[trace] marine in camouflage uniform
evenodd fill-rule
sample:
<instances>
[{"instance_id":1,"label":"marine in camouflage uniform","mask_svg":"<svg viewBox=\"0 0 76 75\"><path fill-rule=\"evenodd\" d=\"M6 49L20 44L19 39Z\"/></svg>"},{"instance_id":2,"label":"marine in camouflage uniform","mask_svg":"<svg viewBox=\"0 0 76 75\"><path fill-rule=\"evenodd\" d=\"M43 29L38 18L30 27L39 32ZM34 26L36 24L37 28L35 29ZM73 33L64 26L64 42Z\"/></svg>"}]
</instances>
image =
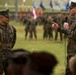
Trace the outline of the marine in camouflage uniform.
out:
<instances>
[{"instance_id":1,"label":"marine in camouflage uniform","mask_svg":"<svg viewBox=\"0 0 76 75\"><path fill-rule=\"evenodd\" d=\"M25 19L24 23L25 25L25 38L26 40L29 32L29 27L31 23L30 22L30 18L32 18L27 16Z\"/></svg>"},{"instance_id":2,"label":"marine in camouflage uniform","mask_svg":"<svg viewBox=\"0 0 76 75\"><path fill-rule=\"evenodd\" d=\"M58 12L57 16L56 17L56 21L55 22L61 27L63 27L63 22L64 20L61 12ZM63 36L62 32L58 32L56 29L55 31L55 40L56 42L58 37L58 33L59 33L60 37L61 42L63 40Z\"/></svg>"},{"instance_id":3,"label":"marine in camouflage uniform","mask_svg":"<svg viewBox=\"0 0 76 75\"><path fill-rule=\"evenodd\" d=\"M37 38L37 30L36 32L37 20L32 18L31 17L29 29L30 34L29 38L32 39L33 39L33 35L36 40Z\"/></svg>"},{"instance_id":4,"label":"marine in camouflage uniform","mask_svg":"<svg viewBox=\"0 0 76 75\"><path fill-rule=\"evenodd\" d=\"M8 63L7 59L10 52L10 49L11 51L15 43L16 39L16 29L12 26L9 25L9 10L4 10L0 11L0 75L4 74L3 73L3 69L5 73L5 75L7 75L6 69L8 65Z\"/></svg>"},{"instance_id":5,"label":"marine in camouflage uniform","mask_svg":"<svg viewBox=\"0 0 76 75\"><path fill-rule=\"evenodd\" d=\"M69 41L68 39L67 53L67 62L66 75L71 75L70 72L68 64L68 62L70 58L71 57L75 55L76 55L76 1L72 0L70 0L71 2L70 6L70 10L71 20L69 24L70 24L70 28L69 28L68 32L69 36L68 34Z\"/></svg>"},{"instance_id":6,"label":"marine in camouflage uniform","mask_svg":"<svg viewBox=\"0 0 76 75\"><path fill-rule=\"evenodd\" d=\"M66 71L66 75L72 75L69 69L69 60L72 56L76 55L76 0L70 0L70 15L73 16L73 21L71 22L71 26L70 24L68 31L67 28L69 27L64 27L64 28L63 30L60 26L59 28L57 24L54 24L55 28L58 27L58 31L61 32L62 32L67 35L68 39L67 52L67 62Z\"/></svg>"},{"instance_id":7,"label":"marine in camouflage uniform","mask_svg":"<svg viewBox=\"0 0 76 75\"><path fill-rule=\"evenodd\" d=\"M43 29L44 29L43 38L48 38L48 37L50 38L48 39L53 38L53 33L52 24L53 20L51 16L48 16L47 19L45 18Z\"/></svg>"},{"instance_id":8,"label":"marine in camouflage uniform","mask_svg":"<svg viewBox=\"0 0 76 75\"><path fill-rule=\"evenodd\" d=\"M46 15L41 15L43 16L39 16L36 18L38 25L43 25L45 21Z\"/></svg>"}]
</instances>

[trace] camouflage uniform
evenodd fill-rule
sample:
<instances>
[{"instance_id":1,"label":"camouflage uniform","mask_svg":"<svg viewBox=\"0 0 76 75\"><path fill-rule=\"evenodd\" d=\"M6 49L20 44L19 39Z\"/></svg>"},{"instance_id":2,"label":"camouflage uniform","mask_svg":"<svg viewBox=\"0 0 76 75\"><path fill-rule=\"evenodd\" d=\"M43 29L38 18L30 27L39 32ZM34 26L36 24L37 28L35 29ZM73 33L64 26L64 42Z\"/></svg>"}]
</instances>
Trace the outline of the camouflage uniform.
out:
<instances>
[{"instance_id":1,"label":"camouflage uniform","mask_svg":"<svg viewBox=\"0 0 76 75\"><path fill-rule=\"evenodd\" d=\"M67 53L67 64L71 56L72 56L76 54L76 20L75 20L70 27L68 33L69 34L68 37L69 39L68 40ZM67 69L67 73L69 73L68 70L68 68ZM68 67L68 65L66 66Z\"/></svg>"},{"instance_id":2,"label":"camouflage uniform","mask_svg":"<svg viewBox=\"0 0 76 75\"><path fill-rule=\"evenodd\" d=\"M46 16L38 16L37 19L38 24L41 25L42 25L44 21L44 17Z\"/></svg>"},{"instance_id":3,"label":"camouflage uniform","mask_svg":"<svg viewBox=\"0 0 76 75\"><path fill-rule=\"evenodd\" d=\"M70 16L66 15L64 17L64 24L65 22L69 23L69 17ZM68 36L64 34L64 39L68 38L66 37Z\"/></svg>"},{"instance_id":4,"label":"camouflage uniform","mask_svg":"<svg viewBox=\"0 0 76 75\"><path fill-rule=\"evenodd\" d=\"M43 30L44 28L43 38L48 38L48 36L50 40L51 36L53 39L53 32L52 25L53 19L51 17L47 17L49 18L45 19L44 25Z\"/></svg>"},{"instance_id":5,"label":"camouflage uniform","mask_svg":"<svg viewBox=\"0 0 76 75\"><path fill-rule=\"evenodd\" d=\"M72 18L70 27L68 31L68 40L67 53L67 64L66 71L66 75L72 75L69 69L69 64L68 66L69 62L68 64L70 57L71 57L75 55L76 55L76 1L74 0L70 0L70 5L69 3L70 7L70 15L73 16Z\"/></svg>"},{"instance_id":6,"label":"camouflage uniform","mask_svg":"<svg viewBox=\"0 0 76 75\"><path fill-rule=\"evenodd\" d=\"M33 34L36 40L37 38L37 32L36 32L37 20L33 19L31 19L30 23L31 21L31 23L29 27L30 36L29 37L31 40L33 38Z\"/></svg>"},{"instance_id":7,"label":"camouflage uniform","mask_svg":"<svg viewBox=\"0 0 76 75\"><path fill-rule=\"evenodd\" d=\"M10 49L11 51L15 43L16 39L16 29L12 26L11 26L8 24L2 24L1 21L0 19L0 75L2 75L4 69L6 75L7 75L6 70L8 63L7 59L10 52ZM0 16L5 16L6 18L6 14L7 15L9 11L7 10L5 11L0 11Z\"/></svg>"},{"instance_id":8,"label":"camouflage uniform","mask_svg":"<svg viewBox=\"0 0 76 75\"><path fill-rule=\"evenodd\" d=\"M56 18L56 23L61 27L63 27L63 20L64 22L62 14L59 12ZM56 29L55 34L55 41L57 41L58 35L58 31ZM62 42L63 36L62 32L59 32L60 36L60 39Z\"/></svg>"},{"instance_id":9,"label":"camouflage uniform","mask_svg":"<svg viewBox=\"0 0 76 75\"><path fill-rule=\"evenodd\" d=\"M64 28L60 28L59 26L58 31L63 33L67 35L68 39L67 52L67 62L66 75L71 75L70 71L69 70L68 64L70 57L74 56L76 53L76 19L74 20L73 21L73 22L70 27L68 31L63 29Z\"/></svg>"},{"instance_id":10,"label":"camouflage uniform","mask_svg":"<svg viewBox=\"0 0 76 75\"><path fill-rule=\"evenodd\" d=\"M30 22L30 17L26 17L25 29L25 39L26 39L29 32L29 28L31 23Z\"/></svg>"}]
</instances>

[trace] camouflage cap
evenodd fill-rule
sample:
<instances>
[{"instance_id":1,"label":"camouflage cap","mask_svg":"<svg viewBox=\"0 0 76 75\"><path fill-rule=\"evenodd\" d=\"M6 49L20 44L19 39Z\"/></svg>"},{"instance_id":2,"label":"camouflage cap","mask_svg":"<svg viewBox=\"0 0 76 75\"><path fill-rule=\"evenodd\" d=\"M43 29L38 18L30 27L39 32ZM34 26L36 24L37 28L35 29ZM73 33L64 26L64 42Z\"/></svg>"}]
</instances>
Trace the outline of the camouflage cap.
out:
<instances>
[{"instance_id":1,"label":"camouflage cap","mask_svg":"<svg viewBox=\"0 0 76 75\"><path fill-rule=\"evenodd\" d=\"M9 18L9 9L5 9L7 10L2 10L0 11L0 15L5 16L7 18Z\"/></svg>"},{"instance_id":2,"label":"camouflage cap","mask_svg":"<svg viewBox=\"0 0 76 75\"><path fill-rule=\"evenodd\" d=\"M11 61L16 64L24 64L30 61L29 56L30 52L27 51L23 49L15 49L17 50L13 50L10 55L9 57L10 61Z\"/></svg>"},{"instance_id":3,"label":"camouflage cap","mask_svg":"<svg viewBox=\"0 0 76 75\"><path fill-rule=\"evenodd\" d=\"M44 74L48 74L52 73L53 69L56 65L58 62L54 55L50 53L44 52L35 52L30 55L31 61L31 69L37 72Z\"/></svg>"}]
</instances>

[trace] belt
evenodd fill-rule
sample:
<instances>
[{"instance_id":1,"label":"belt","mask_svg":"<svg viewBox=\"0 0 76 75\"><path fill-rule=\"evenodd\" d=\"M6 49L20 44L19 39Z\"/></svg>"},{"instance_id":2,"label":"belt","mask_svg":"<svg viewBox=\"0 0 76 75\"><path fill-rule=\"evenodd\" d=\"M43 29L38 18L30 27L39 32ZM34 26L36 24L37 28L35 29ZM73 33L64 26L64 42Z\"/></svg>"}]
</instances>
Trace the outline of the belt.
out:
<instances>
[{"instance_id":1,"label":"belt","mask_svg":"<svg viewBox=\"0 0 76 75\"><path fill-rule=\"evenodd\" d=\"M12 45L12 43L0 43L0 46L3 47L11 47Z\"/></svg>"}]
</instances>

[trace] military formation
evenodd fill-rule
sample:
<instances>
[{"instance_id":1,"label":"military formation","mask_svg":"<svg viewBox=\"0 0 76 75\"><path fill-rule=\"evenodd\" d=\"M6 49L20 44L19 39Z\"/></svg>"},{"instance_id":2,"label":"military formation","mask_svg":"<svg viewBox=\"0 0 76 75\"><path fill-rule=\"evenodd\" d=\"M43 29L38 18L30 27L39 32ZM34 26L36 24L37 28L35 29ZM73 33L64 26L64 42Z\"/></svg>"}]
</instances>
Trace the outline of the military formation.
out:
<instances>
[{"instance_id":1,"label":"military formation","mask_svg":"<svg viewBox=\"0 0 76 75\"><path fill-rule=\"evenodd\" d=\"M36 40L38 38L37 34L38 30L37 32L37 27L38 25L42 25L43 29L43 37L41 38L46 39L54 39L56 42L58 39L58 35L60 35L60 41L64 41L62 40L67 36L65 35L61 32L57 32L59 31L53 29L52 26L53 22L55 22L59 24L59 26L63 28L63 25L65 21L69 22L69 20L70 20L68 15L66 14L64 17L63 14L60 12L58 12L57 15L45 14L39 16L35 19L34 19L32 14L28 15L30 14L28 14L24 17L22 23L23 21L23 25L25 25L25 38L26 40L29 34L29 39L33 39L33 36ZM55 33L55 34L54 35L54 33Z\"/></svg>"}]
</instances>

